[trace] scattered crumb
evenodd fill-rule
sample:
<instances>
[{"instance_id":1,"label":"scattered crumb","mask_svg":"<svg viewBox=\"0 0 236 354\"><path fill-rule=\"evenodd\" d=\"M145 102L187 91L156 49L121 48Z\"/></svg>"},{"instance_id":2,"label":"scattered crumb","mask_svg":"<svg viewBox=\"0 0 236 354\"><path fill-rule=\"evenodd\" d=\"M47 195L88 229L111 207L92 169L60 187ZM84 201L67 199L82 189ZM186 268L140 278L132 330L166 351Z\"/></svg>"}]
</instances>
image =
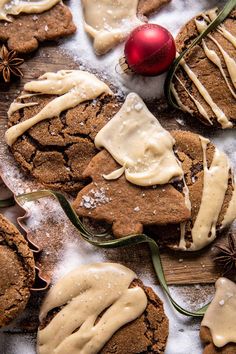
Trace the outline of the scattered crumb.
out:
<instances>
[{"instance_id":1,"label":"scattered crumb","mask_svg":"<svg viewBox=\"0 0 236 354\"><path fill-rule=\"evenodd\" d=\"M82 206L86 208L87 209L93 209L100 205L108 203L111 199L105 195L105 190L102 186L100 189L93 189L89 192L93 195L86 195L82 196L82 200L80 204L80 206Z\"/></svg>"}]
</instances>

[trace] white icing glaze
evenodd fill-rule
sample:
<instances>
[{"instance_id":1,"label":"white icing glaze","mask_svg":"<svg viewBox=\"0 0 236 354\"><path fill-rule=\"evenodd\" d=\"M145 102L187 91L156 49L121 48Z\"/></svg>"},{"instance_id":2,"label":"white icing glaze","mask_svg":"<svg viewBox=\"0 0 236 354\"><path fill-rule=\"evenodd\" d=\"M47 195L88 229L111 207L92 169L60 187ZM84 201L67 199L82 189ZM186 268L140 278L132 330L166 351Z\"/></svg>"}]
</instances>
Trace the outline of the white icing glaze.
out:
<instances>
[{"instance_id":1,"label":"white icing glaze","mask_svg":"<svg viewBox=\"0 0 236 354\"><path fill-rule=\"evenodd\" d=\"M203 40L202 39L203 48L205 53L209 60L213 62L218 68L220 71L233 97L236 99L236 95L231 86L230 85L228 78L227 78L222 66L220 58L214 50L210 50L207 46L205 41Z\"/></svg>"},{"instance_id":2,"label":"white icing glaze","mask_svg":"<svg viewBox=\"0 0 236 354\"><path fill-rule=\"evenodd\" d=\"M204 118L212 125L212 123L208 115L208 114L205 109L199 101L193 97L189 91L184 85L182 81L179 79L177 75L175 76L178 81L187 93L191 99L192 99L196 106L199 111ZM181 100L179 99L178 99L179 101ZM177 92L176 93L178 96Z\"/></svg>"},{"instance_id":3,"label":"white icing glaze","mask_svg":"<svg viewBox=\"0 0 236 354\"><path fill-rule=\"evenodd\" d=\"M60 95L51 101L37 114L31 118L23 122L21 122L13 126L6 131L5 137L7 144L11 146L17 139L20 136L26 131L39 122L43 120L59 116L63 111L72 108L85 101L95 99L103 93L113 94L112 93L108 86L94 75L85 71L73 70L62 70L55 73L46 73L39 78L39 80L30 82L25 84L24 89L31 92L36 92L39 94L49 94ZM13 104L10 109L15 111L20 108Z\"/></svg>"},{"instance_id":4,"label":"white icing glaze","mask_svg":"<svg viewBox=\"0 0 236 354\"><path fill-rule=\"evenodd\" d=\"M138 0L120 0L116 1L112 0L102 0L98 1L90 0L82 0L85 21L84 26L85 30L94 40L94 49L97 55L104 54L126 38L132 29L144 23L137 18L137 12Z\"/></svg>"},{"instance_id":5,"label":"white icing glaze","mask_svg":"<svg viewBox=\"0 0 236 354\"><path fill-rule=\"evenodd\" d=\"M178 247L180 249L185 251L187 250L186 245L185 237L186 229L186 222L184 222L180 224L180 241Z\"/></svg>"},{"instance_id":6,"label":"white icing glaze","mask_svg":"<svg viewBox=\"0 0 236 354\"><path fill-rule=\"evenodd\" d=\"M209 328L212 336L213 342L216 347L220 348L229 343L236 343L236 284L226 278L219 278L215 284L216 288L216 292L214 297L206 312L202 321L201 325Z\"/></svg>"},{"instance_id":7,"label":"white icing glaze","mask_svg":"<svg viewBox=\"0 0 236 354\"><path fill-rule=\"evenodd\" d=\"M173 83L171 83L171 91L173 94L178 105L182 110L187 112L191 114L193 113L191 109L185 105L184 105L179 96Z\"/></svg>"},{"instance_id":8,"label":"white icing glaze","mask_svg":"<svg viewBox=\"0 0 236 354\"><path fill-rule=\"evenodd\" d=\"M15 112L23 108L29 107L32 106L38 105L38 103L36 102L32 102L24 103L13 101L15 102L12 102L7 113L9 118L14 112Z\"/></svg>"},{"instance_id":9,"label":"white icing glaze","mask_svg":"<svg viewBox=\"0 0 236 354\"><path fill-rule=\"evenodd\" d=\"M185 177L183 177L184 186L183 191L185 198L185 204L187 208L191 211L192 208L190 198L189 190L185 180Z\"/></svg>"},{"instance_id":10,"label":"white icing glaze","mask_svg":"<svg viewBox=\"0 0 236 354\"><path fill-rule=\"evenodd\" d=\"M236 37L231 34L226 28L224 25L225 24L221 24L217 27L217 31L222 35L236 48ZM206 12L206 16L204 13L203 15L204 19L209 22L211 21L214 21L218 14L217 15L218 8L214 8ZM207 17L208 15L209 17L209 18ZM209 20L210 18L210 21Z\"/></svg>"},{"instance_id":11,"label":"white icing glaze","mask_svg":"<svg viewBox=\"0 0 236 354\"><path fill-rule=\"evenodd\" d=\"M9 17L7 16L12 15L17 15L21 13L26 13L30 14L35 13L41 13L48 10L57 4L61 0L40 0L36 1L30 0L31 1L23 0L11 0L13 1L5 0L0 0L0 20L2 20L11 21Z\"/></svg>"},{"instance_id":12,"label":"white icing glaze","mask_svg":"<svg viewBox=\"0 0 236 354\"><path fill-rule=\"evenodd\" d=\"M99 263L94 264L85 265L73 271L59 281L48 293L40 311L40 320L42 321L47 315L49 311L58 307L64 306L51 321L46 327L38 332L38 354L63 354L67 353L74 354L95 354L99 352L106 343L118 329L127 323L139 317L143 312L147 305L147 298L145 292L140 287L128 288L137 275L129 269L119 264L109 263ZM101 313L102 315L97 323L97 320Z\"/></svg>"},{"instance_id":13,"label":"white icing glaze","mask_svg":"<svg viewBox=\"0 0 236 354\"><path fill-rule=\"evenodd\" d=\"M234 59L227 53L215 38L210 35L208 35L210 39L214 42L219 49L223 57L232 82L235 88L236 88L236 63Z\"/></svg>"},{"instance_id":14,"label":"white icing glaze","mask_svg":"<svg viewBox=\"0 0 236 354\"><path fill-rule=\"evenodd\" d=\"M210 167L208 168L207 164L206 151L209 140L202 137L200 137L203 151L203 162L204 172L203 187L201 203L198 214L192 229L192 234L193 242L191 246L191 250L198 250L203 248L215 239L216 235L216 226L228 186L228 181L230 165L227 156L216 148L212 162Z\"/></svg>"},{"instance_id":15,"label":"white icing glaze","mask_svg":"<svg viewBox=\"0 0 236 354\"><path fill-rule=\"evenodd\" d=\"M234 59L226 52L220 44L214 37L209 34L206 36L211 39L213 41L220 51L224 59L228 71L234 87L236 87L236 63ZM231 87L225 74L222 66L220 58L214 50L209 50L206 45L204 40L202 41L203 45L203 48L207 57L218 67L231 92L235 99L235 94L231 88ZM195 23L199 33L203 32L207 27L207 23L204 21L196 20L195 18Z\"/></svg>"},{"instance_id":16,"label":"white icing glaze","mask_svg":"<svg viewBox=\"0 0 236 354\"><path fill-rule=\"evenodd\" d=\"M180 249L190 251L194 251L199 250L205 247L215 239L216 235L216 226L224 200L228 186L228 182L230 167L228 159L226 155L217 149L216 148L211 165L208 169L207 162L206 151L209 140L200 136L203 153L203 168L204 172L203 183L203 187L200 207L195 221L191 231L192 238L192 242L189 248L186 247L185 237L186 231L186 223L182 223L180 229L180 241L178 247ZM232 205L229 205L228 209L225 215L225 220L224 224L232 222L236 216L236 212L234 208L236 195L235 194L231 201Z\"/></svg>"},{"instance_id":17,"label":"white icing glaze","mask_svg":"<svg viewBox=\"0 0 236 354\"><path fill-rule=\"evenodd\" d=\"M183 171L173 151L174 140L170 133L165 130L147 108L141 98L136 93L130 93L127 97L125 102L120 110L101 130L97 135L95 139L95 145L99 148L104 147L123 168L125 172L126 179L135 185L148 186L158 184L163 184L167 183L175 178L183 178ZM111 175L105 177L107 178L114 178L114 171Z\"/></svg>"},{"instance_id":18,"label":"white icing glaze","mask_svg":"<svg viewBox=\"0 0 236 354\"><path fill-rule=\"evenodd\" d=\"M204 99L208 104L216 116L218 122L221 124L222 128L228 128L232 127L232 124L227 117L223 111L217 105L213 100L206 88L204 86L198 78L197 76L186 63L186 61L182 58L180 62L180 64L183 68L190 79L193 82Z\"/></svg>"}]
</instances>

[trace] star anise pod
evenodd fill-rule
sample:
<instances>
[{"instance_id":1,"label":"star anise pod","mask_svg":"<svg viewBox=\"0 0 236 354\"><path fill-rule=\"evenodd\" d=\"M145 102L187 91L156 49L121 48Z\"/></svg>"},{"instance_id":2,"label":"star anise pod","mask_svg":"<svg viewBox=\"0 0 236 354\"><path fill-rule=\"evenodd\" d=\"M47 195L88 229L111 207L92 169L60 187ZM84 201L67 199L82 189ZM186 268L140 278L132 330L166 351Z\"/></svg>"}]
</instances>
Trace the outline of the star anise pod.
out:
<instances>
[{"instance_id":1,"label":"star anise pod","mask_svg":"<svg viewBox=\"0 0 236 354\"><path fill-rule=\"evenodd\" d=\"M227 245L223 246L218 246L220 245L214 246L218 249L218 253L214 258L214 260L221 265L225 270L224 274L225 273L227 273L231 271L236 268L236 238L231 234L228 235L228 240Z\"/></svg>"},{"instance_id":2,"label":"star anise pod","mask_svg":"<svg viewBox=\"0 0 236 354\"><path fill-rule=\"evenodd\" d=\"M24 61L24 59L20 58L17 57L17 53L16 52L12 50L8 50L5 45L2 45L2 47L0 53L0 72L5 82L9 83L11 79L11 75L19 77L22 77L23 75L22 71L18 68Z\"/></svg>"}]
</instances>

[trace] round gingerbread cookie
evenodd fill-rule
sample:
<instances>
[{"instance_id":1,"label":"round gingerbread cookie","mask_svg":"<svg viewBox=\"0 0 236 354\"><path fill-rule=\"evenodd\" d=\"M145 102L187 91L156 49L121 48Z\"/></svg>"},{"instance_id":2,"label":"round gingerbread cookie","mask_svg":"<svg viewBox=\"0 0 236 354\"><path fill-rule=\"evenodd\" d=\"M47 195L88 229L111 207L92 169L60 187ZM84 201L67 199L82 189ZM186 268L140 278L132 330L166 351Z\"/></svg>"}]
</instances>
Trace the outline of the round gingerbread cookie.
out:
<instances>
[{"instance_id":1,"label":"round gingerbread cookie","mask_svg":"<svg viewBox=\"0 0 236 354\"><path fill-rule=\"evenodd\" d=\"M221 230L229 226L236 217L236 211L234 207L236 198L236 191L234 185L232 172L229 161L226 155L220 151L208 140L199 135L185 131L172 131L171 133L175 140L175 145L176 153L182 165L184 172L184 182L180 182L175 186L185 191L186 199L187 204L191 210L191 218L189 221L182 223L177 227L173 225L158 226L152 227L147 230L150 235L154 236L162 243L172 248L176 249L196 251L206 246L214 240Z\"/></svg>"},{"instance_id":2,"label":"round gingerbread cookie","mask_svg":"<svg viewBox=\"0 0 236 354\"><path fill-rule=\"evenodd\" d=\"M81 352L107 354L111 352L115 354L164 353L168 335L168 319L165 315L162 302L151 288L144 286L142 282L138 280L136 274L122 265L114 263L95 263L81 266L60 279L49 291L45 298L40 311L40 324L37 341L37 354L51 352L56 346L58 353L62 353L65 348L72 354L76 354ZM63 326L59 325L63 322Z\"/></svg>"},{"instance_id":3,"label":"round gingerbread cookie","mask_svg":"<svg viewBox=\"0 0 236 354\"><path fill-rule=\"evenodd\" d=\"M24 171L29 173L47 187L71 192L79 190L86 182L82 176L84 170L90 160L97 152L93 141L96 134L119 109L119 101L106 84L99 80L95 75L76 70L67 71L63 70L56 73L47 73L37 80L26 84L24 93L19 96L11 106L8 113L9 119L9 126L18 128L21 123L34 117L43 117L45 118L27 129L12 142L7 141L16 160ZM52 82L55 86L52 90ZM49 111L53 108L53 113Z\"/></svg>"},{"instance_id":4,"label":"round gingerbread cookie","mask_svg":"<svg viewBox=\"0 0 236 354\"><path fill-rule=\"evenodd\" d=\"M0 213L0 265L1 269L0 286L0 327L6 326L20 314L24 309L30 297L30 290L33 285L35 277L35 267L33 255L26 241L15 226L2 215Z\"/></svg>"},{"instance_id":5,"label":"round gingerbread cookie","mask_svg":"<svg viewBox=\"0 0 236 354\"><path fill-rule=\"evenodd\" d=\"M232 128L236 126L236 89L234 77L234 73L236 68L236 51L234 38L236 34L236 11L234 10L223 23L189 51L180 63L173 82L172 91L177 103L181 109L188 112L206 125L219 128ZM177 50L180 53L188 47L191 43L216 17L218 13L217 9L213 9L201 14L186 24L179 33L176 39Z\"/></svg>"},{"instance_id":6,"label":"round gingerbread cookie","mask_svg":"<svg viewBox=\"0 0 236 354\"><path fill-rule=\"evenodd\" d=\"M136 354L141 353L145 354L156 353L160 354L165 352L166 345L169 331L168 326L168 319L164 312L163 303L153 290L153 289L144 285L140 280L136 279L131 285L131 287L139 286L143 289L148 299L148 303L145 311L139 318L118 330L100 352L100 354L108 354L114 351L114 354L121 354L125 353L130 354Z\"/></svg>"}]
</instances>

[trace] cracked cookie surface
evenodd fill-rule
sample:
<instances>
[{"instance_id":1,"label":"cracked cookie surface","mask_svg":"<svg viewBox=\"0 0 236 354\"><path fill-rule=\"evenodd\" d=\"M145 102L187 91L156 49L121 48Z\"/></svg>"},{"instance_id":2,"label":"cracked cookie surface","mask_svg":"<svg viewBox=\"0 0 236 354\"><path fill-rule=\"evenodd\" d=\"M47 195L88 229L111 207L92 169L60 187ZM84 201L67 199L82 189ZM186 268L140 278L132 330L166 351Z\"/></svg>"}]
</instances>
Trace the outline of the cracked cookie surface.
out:
<instances>
[{"instance_id":1,"label":"cracked cookie surface","mask_svg":"<svg viewBox=\"0 0 236 354\"><path fill-rule=\"evenodd\" d=\"M35 267L33 255L26 241L15 226L8 221L5 217L0 214L0 266L1 270L0 283L0 327L6 326L24 310L30 296L30 289L33 285L35 276Z\"/></svg>"},{"instance_id":2,"label":"cracked cookie surface","mask_svg":"<svg viewBox=\"0 0 236 354\"><path fill-rule=\"evenodd\" d=\"M74 108L63 112L60 116L52 119L48 119L37 124L30 129L15 142L11 148L14 157L23 169L37 179L48 188L58 189L70 192L77 191L83 187L87 180L82 177L83 172L91 159L98 152L95 147L93 141L97 133L118 110L120 105L116 97L104 94L94 101L87 101L78 105ZM10 116L9 121L9 127L28 119L39 112L42 108L57 96L41 95L40 96L27 98L22 102L38 102L38 106L33 106L21 109Z\"/></svg>"}]
</instances>

